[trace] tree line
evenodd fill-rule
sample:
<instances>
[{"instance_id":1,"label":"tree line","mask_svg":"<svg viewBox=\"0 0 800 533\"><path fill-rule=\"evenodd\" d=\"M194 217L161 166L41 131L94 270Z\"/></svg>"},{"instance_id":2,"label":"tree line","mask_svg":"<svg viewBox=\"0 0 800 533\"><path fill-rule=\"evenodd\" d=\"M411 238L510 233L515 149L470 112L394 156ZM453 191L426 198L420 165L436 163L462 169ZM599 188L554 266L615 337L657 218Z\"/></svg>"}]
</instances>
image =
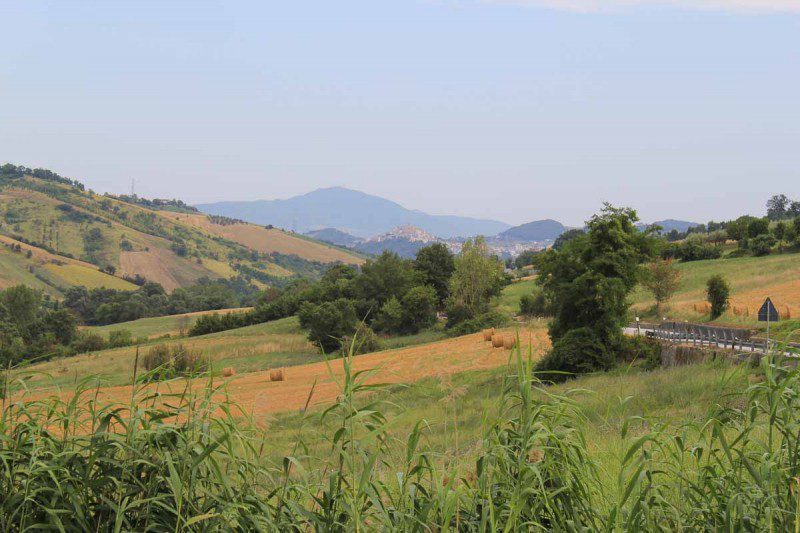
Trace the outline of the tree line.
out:
<instances>
[{"instance_id":1,"label":"tree line","mask_svg":"<svg viewBox=\"0 0 800 533\"><path fill-rule=\"evenodd\" d=\"M299 280L281 290L266 296L254 310L246 313L202 316L198 319L189 334L196 335L297 315L303 328L308 331L309 339L328 353L339 349L343 339L350 338L358 331L362 340L373 337L375 332L394 334L416 333L436 323L438 312L447 313L446 327L455 333L476 331L482 327L502 323L503 317L491 309L491 301L509 281L502 261L488 252L485 240L478 238L466 242L458 255L454 255L444 244L436 243L420 249L412 261L387 250L376 258L367 261L360 269L347 265L337 265L330 268L318 282Z\"/></svg>"},{"instance_id":2,"label":"tree line","mask_svg":"<svg viewBox=\"0 0 800 533\"><path fill-rule=\"evenodd\" d=\"M129 321L142 318L248 306L255 303L259 293L256 287L240 279L233 280L201 278L195 285L178 288L169 293L158 283L148 281L136 290L131 291L102 288L88 289L82 286L72 287L66 290L63 305L77 316L81 322L88 325L103 325Z\"/></svg>"}]
</instances>

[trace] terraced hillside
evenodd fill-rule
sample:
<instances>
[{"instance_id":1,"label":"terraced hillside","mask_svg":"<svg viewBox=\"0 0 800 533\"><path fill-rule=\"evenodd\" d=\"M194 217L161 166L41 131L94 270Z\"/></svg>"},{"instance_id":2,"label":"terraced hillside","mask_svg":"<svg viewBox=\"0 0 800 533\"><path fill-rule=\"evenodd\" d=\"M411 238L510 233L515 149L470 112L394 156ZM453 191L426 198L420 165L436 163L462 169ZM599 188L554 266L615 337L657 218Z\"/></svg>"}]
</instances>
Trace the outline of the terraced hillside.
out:
<instances>
[{"instance_id":1,"label":"terraced hillside","mask_svg":"<svg viewBox=\"0 0 800 533\"><path fill-rule=\"evenodd\" d=\"M304 237L299 237L275 228L269 228L236 220L191 213L164 213L164 215L174 220L203 230L212 235L232 241L262 253L277 253L287 255L295 255L309 261L326 262L340 262L350 264L363 264L363 259L351 253Z\"/></svg>"},{"instance_id":2,"label":"terraced hillside","mask_svg":"<svg viewBox=\"0 0 800 533\"><path fill-rule=\"evenodd\" d=\"M102 271L95 265L55 254L11 238L0 234L0 290L20 283L41 290L50 295L58 297L64 288L75 285L81 285L91 288L105 287L121 290L132 290L137 287L130 282Z\"/></svg>"},{"instance_id":3,"label":"terraced hillside","mask_svg":"<svg viewBox=\"0 0 800 533\"><path fill-rule=\"evenodd\" d=\"M6 266L0 275L0 285L22 283L43 288L56 295L66 287L73 285L92 287L134 288L125 279L140 277L160 283L168 290L193 284L202 278L242 278L261 287L282 284L294 275L317 276L329 262L361 263L360 258L324 244L279 231L246 224L225 225L213 223L209 218L176 201L150 201L132 197L101 196L86 190L78 183L44 171L30 171L6 164L0 173L0 235L34 251L35 259L3 252L0 260Z\"/></svg>"}]
</instances>

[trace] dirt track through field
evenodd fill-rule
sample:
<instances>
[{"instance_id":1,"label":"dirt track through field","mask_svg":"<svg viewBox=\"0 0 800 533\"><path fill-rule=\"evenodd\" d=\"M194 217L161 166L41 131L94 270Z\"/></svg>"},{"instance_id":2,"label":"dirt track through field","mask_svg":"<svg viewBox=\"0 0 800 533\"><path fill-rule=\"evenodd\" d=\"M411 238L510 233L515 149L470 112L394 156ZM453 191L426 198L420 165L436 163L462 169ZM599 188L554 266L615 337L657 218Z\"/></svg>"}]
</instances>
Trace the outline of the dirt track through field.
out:
<instances>
[{"instance_id":1,"label":"dirt track through field","mask_svg":"<svg viewBox=\"0 0 800 533\"><path fill-rule=\"evenodd\" d=\"M507 364L511 353L509 349L491 347L491 343L484 341L480 333L428 344L358 356L353 359L353 372L366 371L365 382L390 384L409 383L428 377L445 376L466 371L496 368ZM295 366L284 369L285 381L271 382L269 371L254 372L230 377L225 389L230 399L244 411L257 417L272 413L302 410L313 387L312 406L331 403L338 396L343 372L342 359L333 359L328 366L325 362ZM539 357L549 345L545 329L520 330L524 355L530 346L534 357ZM130 385L101 389L100 397L105 400L128 402L132 391ZM182 391L186 386L185 381L177 380L150 386L164 393ZM510 330L505 330L508 336L515 334ZM32 394L40 399L44 394Z\"/></svg>"}]
</instances>

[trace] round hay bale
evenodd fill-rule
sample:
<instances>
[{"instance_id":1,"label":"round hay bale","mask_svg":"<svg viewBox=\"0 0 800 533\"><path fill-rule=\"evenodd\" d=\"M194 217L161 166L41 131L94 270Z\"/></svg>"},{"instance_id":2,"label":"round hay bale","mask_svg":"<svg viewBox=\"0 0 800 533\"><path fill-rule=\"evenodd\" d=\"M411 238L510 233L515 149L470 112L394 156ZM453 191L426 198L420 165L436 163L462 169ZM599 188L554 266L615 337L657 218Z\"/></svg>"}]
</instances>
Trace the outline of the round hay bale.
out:
<instances>
[{"instance_id":1,"label":"round hay bale","mask_svg":"<svg viewBox=\"0 0 800 533\"><path fill-rule=\"evenodd\" d=\"M502 348L503 346L503 338L501 335L495 334L491 337L492 347L497 348Z\"/></svg>"},{"instance_id":2,"label":"round hay bale","mask_svg":"<svg viewBox=\"0 0 800 533\"><path fill-rule=\"evenodd\" d=\"M507 349L511 349L516 348L517 342L516 336L504 336L503 339L503 347Z\"/></svg>"},{"instance_id":3,"label":"round hay bale","mask_svg":"<svg viewBox=\"0 0 800 533\"><path fill-rule=\"evenodd\" d=\"M483 330L483 340L488 342L492 340L492 337L494 333L494 329L493 328L491 329Z\"/></svg>"},{"instance_id":4,"label":"round hay bale","mask_svg":"<svg viewBox=\"0 0 800 533\"><path fill-rule=\"evenodd\" d=\"M230 377L234 375L235 375L235 369L232 367L224 367L222 371L222 376L225 377Z\"/></svg>"},{"instance_id":5,"label":"round hay bale","mask_svg":"<svg viewBox=\"0 0 800 533\"><path fill-rule=\"evenodd\" d=\"M271 370L269 375L270 379L270 381L274 382L279 381L284 381L285 378L283 369L280 369L276 370Z\"/></svg>"}]
</instances>

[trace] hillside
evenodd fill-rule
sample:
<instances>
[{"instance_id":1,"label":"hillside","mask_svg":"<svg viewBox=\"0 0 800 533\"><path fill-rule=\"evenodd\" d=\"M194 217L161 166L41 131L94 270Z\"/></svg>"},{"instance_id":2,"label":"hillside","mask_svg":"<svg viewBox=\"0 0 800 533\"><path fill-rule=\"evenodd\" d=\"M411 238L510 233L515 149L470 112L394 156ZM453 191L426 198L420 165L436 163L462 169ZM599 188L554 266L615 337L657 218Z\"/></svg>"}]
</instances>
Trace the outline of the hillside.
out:
<instances>
[{"instance_id":1,"label":"hillside","mask_svg":"<svg viewBox=\"0 0 800 533\"><path fill-rule=\"evenodd\" d=\"M233 201L201 204L196 207L206 213L241 219L260 225L273 225L304 233L325 228L335 228L358 237L367 238L384 233L398 226L413 225L441 238L463 237L477 235L493 235L505 230L510 225L497 221L445 215L432 215L414 210L410 210L396 203L380 197L340 187L319 189L303 195L282 200Z\"/></svg>"},{"instance_id":2,"label":"hillside","mask_svg":"<svg viewBox=\"0 0 800 533\"><path fill-rule=\"evenodd\" d=\"M698 226L698 223L688 221L671 219L667 219L663 220L659 220L649 224L641 223L636 226L644 229L652 225L655 225L661 227L661 233L665 234L675 230L680 233L684 233L689 229Z\"/></svg>"},{"instance_id":3,"label":"hillside","mask_svg":"<svg viewBox=\"0 0 800 533\"><path fill-rule=\"evenodd\" d=\"M680 288L662 311L662 315L670 319L705 322L709 319L705 292L706 282L712 275L720 274L727 279L731 287L731 307L716 323L754 327L764 327L757 320L756 312L767 296L771 298L784 319L800 317L800 254L793 253L756 257L727 258L677 263L677 267L681 273ZM534 279L526 279L506 287L500 300L501 308L510 312L518 312L519 296L538 290ZM638 287L631 296L633 312L650 319L660 318L651 313L655 303L652 294L642 287Z\"/></svg>"},{"instance_id":4,"label":"hillside","mask_svg":"<svg viewBox=\"0 0 800 533\"><path fill-rule=\"evenodd\" d=\"M132 283L99 270L96 265L58 255L0 234L0 289L22 284L41 290L52 296L60 296L65 288L75 285L83 285L90 289L102 287L124 290L132 290L137 287Z\"/></svg>"},{"instance_id":5,"label":"hillside","mask_svg":"<svg viewBox=\"0 0 800 533\"><path fill-rule=\"evenodd\" d=\"M331 262L360 263L359 257L311 239L242 223L215 223L178 201L151 201L134 197L101 196L86 190L80 184L46 171L31 171L5 164L0 173L0 236L17 241L25 248L34 250L35 258L10 256L4 250L0 259L6 267L0 275L0 284L24 283L40 287L48 285L48 291L56 295L69 286L135 288L126 279L142 278L160 283L168 290L193 284L202 278L242 278L259 286L279 285L294 275L316 276Z\"/></svg>"},{"instance_id":6,"label":"hillside","mask_svg":"<svg viewBox=\"0 0 800 533\"><path fill-rule=\"evenodd\" d=\"M766 297L770 297L783 317L800 318L800 254L778 254L762 257L728 258L680 263L678 267L682 275L680 289L668 304L665 316L692 321L704 321L708 319L705 290L707 281L712 275L721 274L727 279L731 287L731 308L716 322L737 325L758 326L756 313ZM649 309L655 303L650 293L639 287L632 296L634 309L642 311Z\"/></svg>"},{"instance_id":7,"label":"hillside","mask_svg":"<svg viewBox=\"0 0 800 533\"><path fill-rule=\"evenodd\" d=\"M364 260L357 256L319 242L300 237L278 229L265 227L240 221L215 221L215 217L211 217L202 214L165 212L162 215L174 220L200 229L212 235L232 241L262 253L269 254L295 255L305 260L326 263L338 262L350 264L361 264Z\"/></svg>"},{"instance_id":8,"label":"hillside","mask_svg":"<svg viewBox=\"0 0 800 533\"><path fill-rule=\"evenodd\" d=\"M565 226L559 222L551 219L534 221L508 229L497 235L497 238L502 239L530 242L539 242L543 241L554 240L566 230Z\"/></svg>"},{"instance_id":9,"label":"hillside","mask_svg":"<svg viewBox=\"0 0 800 533\"><path fill-rule=\"evenodd\" d=\"M374 255L379 255L385 251L390 251L406 258L413 258L420 249L433 243L439 242L443 241L421 229L410 225L405 225L393 229L385 233L360 242L354 248L361 252Z\"/></svg>"},{"instance_id":10,"label":"hillside","mask_svg":"<svg viewBox=\"0 0 800 533\"><path fill-rule=\"evenodd\" d=\"M323 229L307 232L305 235L320 241L327 242L339 246L352 247L362 242L364 240L334 228L323 228Z\"/></svg>"}]
</instances>

